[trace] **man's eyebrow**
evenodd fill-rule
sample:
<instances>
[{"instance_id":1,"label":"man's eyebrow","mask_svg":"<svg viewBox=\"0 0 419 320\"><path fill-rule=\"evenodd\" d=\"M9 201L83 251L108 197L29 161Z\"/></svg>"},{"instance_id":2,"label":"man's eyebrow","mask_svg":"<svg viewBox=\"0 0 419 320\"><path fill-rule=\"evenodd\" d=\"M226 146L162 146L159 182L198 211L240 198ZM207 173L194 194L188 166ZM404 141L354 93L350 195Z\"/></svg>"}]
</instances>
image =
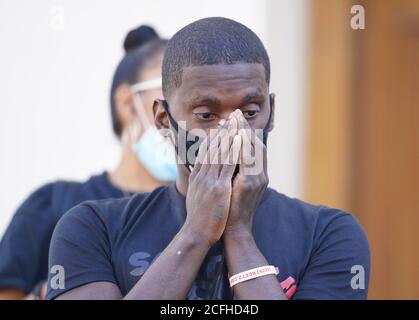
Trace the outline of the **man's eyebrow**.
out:
<instances>
[{"instance_id":1,"label":"man's eyebrow","mask_svg":"<svg viewBox=\"0 0 419 320\"><path fill-rule=\"evenodd\" d=\"M220 106L221 104L221 102L217 97L209 95L205 95L207 96L202 96L196 97L191 99L188 104L193 105L191 104L195 105L200 104L210 106Z\"/></svg>"},{"instance_id":2,"label":"man's eyebrow","mask_svg":"<svg viewBox=\"0 0 419 320\"><path fill-rule=\"evenodd\" d=\"M242 98L242 102L245 103L249 102L253 100L263 100L265 99L265 95L261 93L263 92L257 91L253 91L255 92L250 92L245 94Z\"/></svg>"}]
</instances>

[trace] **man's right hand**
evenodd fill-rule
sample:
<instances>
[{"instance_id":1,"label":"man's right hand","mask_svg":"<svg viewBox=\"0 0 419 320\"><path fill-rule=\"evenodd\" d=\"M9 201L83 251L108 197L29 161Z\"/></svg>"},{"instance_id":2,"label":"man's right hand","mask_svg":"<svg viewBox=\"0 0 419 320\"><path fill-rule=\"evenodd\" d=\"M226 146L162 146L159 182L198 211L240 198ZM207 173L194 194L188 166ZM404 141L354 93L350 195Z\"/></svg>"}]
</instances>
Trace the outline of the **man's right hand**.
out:
<instances>
[{"instance_id":1,"label":"man's right hand","mask_svg":"<svg viewBox=\"0 0 419 320\"><path fill-rule=\"evenodd\" d=\"M232 177L239 159L239 155L241 144L241 137L237 134L238 124L235 117L231 117L225 121L221 121L215 134L208 135L200 146L195 164L189 177L189 182L186 200L187 217L184 227L203 240L208 242L210 246L220 239L224 231L229 213L232 189ZM229 148L221 147L223 143L227 143Z\"/></svg>"},{"instance_id":2,"label":"man's right hand","mask_svg":"<svg viewBox=\"0 0 419 320\"><path fill-rule=\"evenodd\" d=\"M229 214L232 189L232 177L240 157L241 137L235 135L234 140L229 137L237 133L237 119L220 124L218 134L212 139L212 134L205 140L200 147L196 163L189 177L189 184L186 197L186 203L187 215L185 224L159 256L154 261L130 291L123 297L118 286L110 282L94 282L73 289L59 296L60 299L87 299L91 298L110 299L134 299L139 300L146 299L153 300L157 299L170 300L185 299L211 246L220 239L224 231ZM221 163L204 163L212 157L216 157L220 150L219 139L228 139L228 148L221 146ZM228 129L233 131L229 134L225 134Z\"/></svg>"}]
</instances>

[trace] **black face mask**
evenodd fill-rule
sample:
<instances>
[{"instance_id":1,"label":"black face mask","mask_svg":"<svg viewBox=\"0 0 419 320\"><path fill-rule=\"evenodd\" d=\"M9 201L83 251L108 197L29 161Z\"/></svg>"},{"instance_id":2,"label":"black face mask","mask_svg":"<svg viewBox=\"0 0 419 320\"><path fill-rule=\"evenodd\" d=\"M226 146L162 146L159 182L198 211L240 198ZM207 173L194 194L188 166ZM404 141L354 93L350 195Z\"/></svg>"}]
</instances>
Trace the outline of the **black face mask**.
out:
<instances>
[{"instance_id":1,"label":"black face mask","mask_svg":"<svg viewBox=\"0 0 419 320\"><path fill-rule=\"evenodd\" d=\"M194 167L194 163L198 153L198 148L196 148L194 158L194 162L192 163L189 161L187 155L190 148L199 142L196 146L200 145L204 139L204 138L194 135L180 127L176 121L172 116L169 110L169 106L166 100L162 100L163 107L168 115L169 121L170 123L176 131L178 136L178 139L181 138L181 141L186 141L186 145L179 146L178 143L175 143L175 148L177 155L181 157L181 159L188 170L191 171L190 166ZM269 94L269 105L270 111L268 121L263 131L263 142L266 147L269 130L268 131L272 115L273 94ZM183 159L182 155L186 155Z\"/></svg>"}]
</instances>

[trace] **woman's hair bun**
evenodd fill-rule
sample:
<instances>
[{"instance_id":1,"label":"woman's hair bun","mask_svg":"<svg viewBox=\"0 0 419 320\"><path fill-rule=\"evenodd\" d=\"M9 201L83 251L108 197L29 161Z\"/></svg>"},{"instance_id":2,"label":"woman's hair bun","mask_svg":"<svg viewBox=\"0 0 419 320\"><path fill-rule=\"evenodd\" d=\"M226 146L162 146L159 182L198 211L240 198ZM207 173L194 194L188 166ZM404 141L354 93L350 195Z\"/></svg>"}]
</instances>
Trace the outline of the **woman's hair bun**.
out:
<instances>
[{"instance_id":1,"label":"woman's hair bun","mask_svg":"<svg viewBox=\"0 0 419 320\"><path fill-rule=\"evenodd\" d=\"M138 48L148 42L159 38L159 36L156 31L151 27L146 25L142 25L138 27L129 31L124 40L123 46L126 53L130 51Z\"/></svg>"}]
</instances>

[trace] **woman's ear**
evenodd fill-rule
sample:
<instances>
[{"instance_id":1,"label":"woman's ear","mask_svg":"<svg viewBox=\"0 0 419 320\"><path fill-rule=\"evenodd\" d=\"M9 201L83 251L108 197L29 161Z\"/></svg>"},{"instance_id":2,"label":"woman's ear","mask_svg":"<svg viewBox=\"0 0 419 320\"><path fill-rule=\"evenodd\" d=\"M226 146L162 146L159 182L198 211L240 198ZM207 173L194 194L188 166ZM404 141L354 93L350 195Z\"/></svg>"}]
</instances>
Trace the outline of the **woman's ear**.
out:
<instances>
[{"instance_id":1,"label":"woman's ear","mask_svg":"<svg viewBox=\"0 0 419 320\"><path fill-rule=\"evenodd\" d=\"M154 122L157 129L170 129L169 125L168 116L166 111L163 106L163 101L160 99L155 99L153 105Z\"/></svg>"},{"instance_id":2,"label":"woman's ear","mask_svg":"<svg viewBox=\"0 0 419 320\"><path fill-rule=\"evenodd\" d=\"M115 91L113 99L114 99L116 112L119 121L121 125L122 130L132 123L135 119L136 114L134 106L133 96L129 84L121 84Z\"/></svg>"},{"instance_id":3,"label":"woman's ear","mask_svg":"<svg viewBox=\"0 0 419 320\"><path fill-rule=\"evenodd\" d=\"M276 95L273 93L272 92L269 96L270 106L270 113L271 111L270 119L267 130L268 130L268 132L272 131L274 127L275 109L275 101Z\"/></svg>"}]
</instances>

